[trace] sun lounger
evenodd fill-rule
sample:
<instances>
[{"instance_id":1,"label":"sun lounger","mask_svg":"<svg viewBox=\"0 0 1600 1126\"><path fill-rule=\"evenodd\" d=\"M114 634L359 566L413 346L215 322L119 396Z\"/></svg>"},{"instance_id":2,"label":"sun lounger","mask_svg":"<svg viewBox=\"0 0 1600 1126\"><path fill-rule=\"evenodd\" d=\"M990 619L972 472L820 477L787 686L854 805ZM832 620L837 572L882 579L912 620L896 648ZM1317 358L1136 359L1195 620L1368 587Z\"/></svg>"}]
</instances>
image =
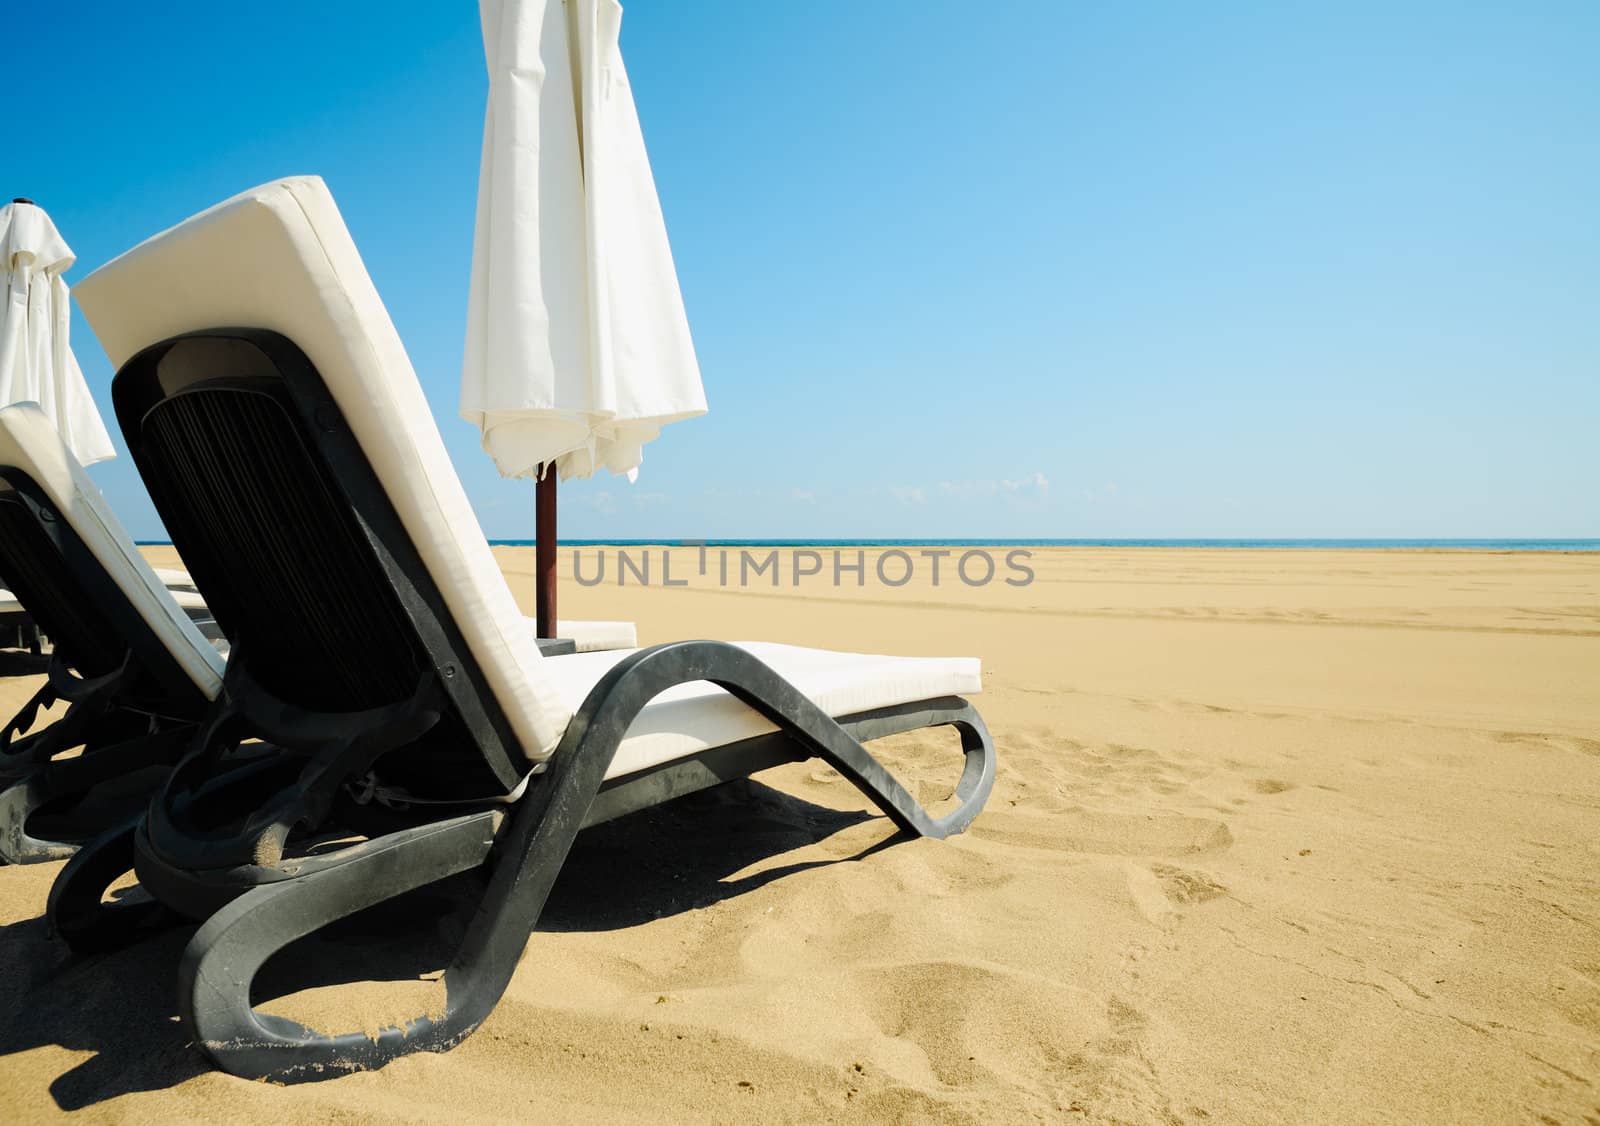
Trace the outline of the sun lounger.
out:
<instances>
[{"instance_id":1,"label":"sun lounger","mask_svg":"<svg viewBox=\"0 0 1600 1126\"><path fill-rule=\"evenodd\" d=\"M222 683L223 660L145 562L48 419L31 403L0 408L0 568L13 586L18 602L55 645L45 685L0 732L0 859L13 863L59 859L145 801L161 776L149 772L175 762ZM31 731L41 712L59 700L70 704L65 714L39 731ZM121 801L109 801L107 789L115 789Z\"/></svg>"},{"instance_id":2,"label":"sun lounger","mask_svg":"<svg viewBox=\"0 0 1600 1126\"><path fill-rule=\"evenodd\" d=\"M541 656L479 529L403 349L322 181L302 178L273 183L230 200L138 246L77 286L80 302L115 365L114 402L128 446L170 534L234 642L224 688L195 744L137 825L102 837L67 864L51 896L52 925L75 946L107 942L125 908L103 902L104 889L130 867L160 902L202 922L179 969L179 1012L194 1042L220 1066L239 1075L306 1080L457 1044L484 1020L503 992L576 834L585 826L783 762L820 757L868 795L902 831L938 838L963 829L979 811L994 781L994 754L982 720L962 696L980 690L977 660L866 656L771 645L696 641L554 658ZM287 944L353 912L466 871L481 900L445 978L445 1010L375 1034L323 1035L251 1008L250 985L261 964ZM965 763L947 813L930 815L862 745L881 736L947 724L958 731ZM266 762L230 769L223 755L248 737L280 748Z\"/></svg>"},{"instance_id":3,"label":"sun lounger","mask_svg":"<svg viewBox=\"0 0 1600 1126\"><path fill-rule=\"evenodd\" d=\"M42 652L42 643L49 640L22 604L10 590L0 588L0 648L26 649L37 655ZM179 604L209 639L219 637L209 612L187 572L175 569L155 568L154 572ZM603 627L613 623L591 623ZM575 623L579 628L590 623ZM580 644L576 651L585 651Z\"/></svg>"}]
</instances>

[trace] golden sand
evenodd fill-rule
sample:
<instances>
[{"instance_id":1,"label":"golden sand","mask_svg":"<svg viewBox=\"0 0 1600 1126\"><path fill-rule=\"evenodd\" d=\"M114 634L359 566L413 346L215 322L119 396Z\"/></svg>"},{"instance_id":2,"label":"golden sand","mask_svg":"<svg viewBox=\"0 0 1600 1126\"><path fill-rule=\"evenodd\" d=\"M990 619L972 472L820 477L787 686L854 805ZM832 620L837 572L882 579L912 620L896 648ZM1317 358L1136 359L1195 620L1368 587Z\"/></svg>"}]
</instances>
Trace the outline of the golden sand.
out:
<instances>
[{"instance_id":1,"label":"golden sand","mask_svg":"<svg viewBox=\"0 0 1600 1126\"><path fill-rule=\"evenodd\" d=\"M671 570L689 586L563 585L563 617L634 619L644 643L688 637L762 639L870 652L981 655L986 689L978 699L1002 756L995 794L970 833L950 841L898 842L842 779L818 763L795 765L585 834L506 995L484 1028L451 1053L290 1089L210 1072L174 1020L173 989L183 932L77 962L46 936L41 914L57 864L0 870L0 1117L7 1119L227 1120L862 1121L1593 1121L1600 1116L1600 557L1483 553L1065 549L1035 552L1031 586L878 585L831 587L829 575L775 588L719 589L692 549L676 549ZM330 942L296 955L270 1008L323 1027L375 1028L437 1001L425 965L390 956L364 962ZM902 736L883 745L884 758L924 801L945 797L957 771L952 736ZM520 600L531 609L531 552L498 550ZM353 981L379 969L389 982L313 988L299 976L320 968ZM37 675L0 679L0 704L11 710L38 686Z\"/></svg>"}]
</instances>

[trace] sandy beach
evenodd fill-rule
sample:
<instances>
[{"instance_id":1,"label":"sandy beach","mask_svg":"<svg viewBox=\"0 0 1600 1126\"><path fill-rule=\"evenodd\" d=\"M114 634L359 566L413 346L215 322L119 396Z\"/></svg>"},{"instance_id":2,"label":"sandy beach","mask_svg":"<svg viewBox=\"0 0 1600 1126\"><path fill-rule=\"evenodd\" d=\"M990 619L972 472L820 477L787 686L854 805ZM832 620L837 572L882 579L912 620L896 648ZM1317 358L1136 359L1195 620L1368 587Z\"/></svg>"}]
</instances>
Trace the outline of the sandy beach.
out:
<instances>
[{"instance_id":1,"label":"sandy beach","mask_svg":"<svg viewBox=\"0 0 1600 1126\"><path fill-rule=\"evenodd\" d=\"M724 588L692 547L674 549L666 587L653 549L651 586L615 581L579 586L563 549L562 617L635 620L642 645L681 638L759 639L868 652L981 656L982 709L1000 750L999 783L970 832L948 841L905 841L820 762L789 766L585 833L505 997L486 1025L452 1053L406 1058L382 1070L287 1089L211 1072L175 1021L174 976L186 932L170 932L123 951L77 961L46 934L43 906L59 864L0 869L0 1119L248 1122L421 1120L1069 1122L1600 1121L1600 555L1404 551L1036 549L1029 585L932 583L924 566L902 587L853 580L834 588L829 570L792 586L793 557L779 556L780 583ZM271 1011L370 1028L430 1004L429 966L397 952L393 919L379 953L355 958L335 942L301 944L280 959ZM953 735L892 739L883 755L924 802L947 795L958 770ZM42 683L35 665L16 657L0 668L0 709L9 714ZM532 608L532 549L496 549L523 607ZM305 987L319 971L352 985ZM148 549L157 566L177 563L171 549Z\"/></svg>"}]
</instances>

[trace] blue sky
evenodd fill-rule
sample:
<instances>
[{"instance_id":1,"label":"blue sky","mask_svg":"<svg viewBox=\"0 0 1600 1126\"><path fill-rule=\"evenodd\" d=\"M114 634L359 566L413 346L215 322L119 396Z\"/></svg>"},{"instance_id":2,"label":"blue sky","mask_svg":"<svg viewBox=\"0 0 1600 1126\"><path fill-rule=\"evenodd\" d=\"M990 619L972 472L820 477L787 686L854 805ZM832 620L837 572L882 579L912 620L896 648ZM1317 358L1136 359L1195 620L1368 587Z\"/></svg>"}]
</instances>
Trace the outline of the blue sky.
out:
<instances>
[{"instance_id":1,"label":"blue sky","mask_svg":"<svg viewBox=\"0 0 1600 1126\"><path fill-rule=\"evenodd\" d=\"M637 484L607 477L564 487L564 536L1600 536L1600 4L1027 2L632 0L621 36L704 373L711 415L672 427L650 447ZM473 3L28 4L7 21L40 49L11 79L0 193L31 196L49 210L80 258L69 282L145 236L248 186L291 173L327 179L407 346L484 527L492 537L531 536L531 485L500 480L456 409L486 76ZM160 537L160 526L125 455L91 471L137 537ZM80 315L73 342L108 419L110 367Z\"/></svg>"}]
</instances>

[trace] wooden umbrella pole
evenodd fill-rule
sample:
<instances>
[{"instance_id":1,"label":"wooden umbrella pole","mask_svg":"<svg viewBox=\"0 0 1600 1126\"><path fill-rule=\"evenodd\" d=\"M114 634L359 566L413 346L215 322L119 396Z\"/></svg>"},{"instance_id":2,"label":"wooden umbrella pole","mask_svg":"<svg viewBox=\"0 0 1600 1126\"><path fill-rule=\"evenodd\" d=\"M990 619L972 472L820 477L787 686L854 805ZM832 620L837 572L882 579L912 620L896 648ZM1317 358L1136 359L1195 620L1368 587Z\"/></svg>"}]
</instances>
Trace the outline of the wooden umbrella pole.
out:
<instances>
[{"instance_id":1,"label":"wooden umbrella pole","mask_svg":"<svg viewBox=\"0 0 1600 1126\"><path fill-rule=\"evenodd\" d=\"M536 630L538 638L552 638L556 636L557 612L556 578L557 558L557 489L558 473L552 464L536 483L536 557L535 562L536 584Z\"/></svg>"}]
</instances>

